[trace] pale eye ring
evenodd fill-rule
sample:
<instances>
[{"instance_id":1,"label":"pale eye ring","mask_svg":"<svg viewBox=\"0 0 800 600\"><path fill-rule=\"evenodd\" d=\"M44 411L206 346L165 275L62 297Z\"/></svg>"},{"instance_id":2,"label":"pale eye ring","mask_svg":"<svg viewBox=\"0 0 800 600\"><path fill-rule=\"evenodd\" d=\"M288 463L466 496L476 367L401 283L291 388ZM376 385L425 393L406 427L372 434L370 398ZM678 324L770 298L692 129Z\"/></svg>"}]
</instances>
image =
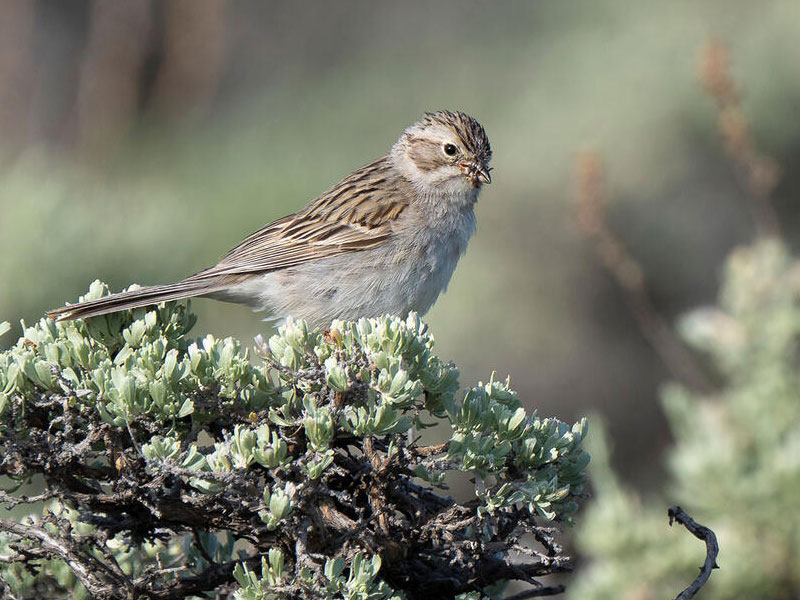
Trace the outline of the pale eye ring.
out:
<instances>
[{"instance_id":1,"label":"pale eye ring","mask_svg":"<svg viewBox=\"0 0 800 600\"><path fill-rule=\"evenodd\" d=\"M443 150L446 155L450 156L454 156L456 155L458 151L457 147L454 144L448 143L443 146Z\"/></svg>"}]
</instances>

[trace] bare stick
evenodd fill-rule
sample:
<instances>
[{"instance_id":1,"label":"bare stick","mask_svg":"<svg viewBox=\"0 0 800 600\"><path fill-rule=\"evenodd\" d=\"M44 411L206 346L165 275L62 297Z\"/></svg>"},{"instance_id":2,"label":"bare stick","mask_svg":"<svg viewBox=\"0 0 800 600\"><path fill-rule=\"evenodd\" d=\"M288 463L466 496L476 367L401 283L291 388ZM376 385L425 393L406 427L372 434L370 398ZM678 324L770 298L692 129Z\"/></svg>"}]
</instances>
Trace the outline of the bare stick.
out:
<instances>
[{"instance_id":1,"label":"bare stick","mask_svg":"<svg viewBox=\"0 0 800 600\"><path fill-rule=\"evenodd\" d=\"M676 520L696 537L705 542L707 553L705 562L695 580L677 596L675 600L688 600L694 597L709 578L713 569L717 569L716 559L719 549L715 534L710 528L703 526L694 521L679 505L668 508L669 523L671 527Z\"/></svg>"},{"instance_id":2,"label":"bare stick","mask_svg":"<svg viewBox=\"0 0 800 600\"><path fill-rule=\"evenodd\" d=\"M505 600L527 600L531 598L549 596L561 594L565 591L565 587L562 585L557 585L555 586L544 586L535 589L522 592L508 598Z\"/></svg>"}]
</instances>

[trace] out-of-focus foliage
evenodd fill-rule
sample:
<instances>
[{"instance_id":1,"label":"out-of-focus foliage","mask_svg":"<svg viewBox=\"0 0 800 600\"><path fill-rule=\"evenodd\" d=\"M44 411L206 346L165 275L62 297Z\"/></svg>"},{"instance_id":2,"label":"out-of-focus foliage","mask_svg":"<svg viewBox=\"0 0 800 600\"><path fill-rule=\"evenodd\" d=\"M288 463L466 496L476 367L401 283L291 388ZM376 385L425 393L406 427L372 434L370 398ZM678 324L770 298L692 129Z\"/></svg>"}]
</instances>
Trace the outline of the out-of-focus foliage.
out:
<instances>
[{"instance_id":1,"label":"out-of-focus foliage","mask_svg":"<svg viewBox=\"0 0 800 600\"><path fill-rule=\"evenodd\" d=\"M595 500L586 512L578 534L579 547L591 561L570 590L572 598L622 599L670 597L695 577L705 555L702 543L680 531L668 531L665 507L677 501L697 520L715 530L720 545L719 566L702 592L704 598L723 600L742 598L793 598L800 592L800 415L798 357L800 334L800 264L779 241L769 240L735 250L728 261L718 305L689 313L681 322L682 335L697 348L707 352L725 379L720 392L704 398L673 385L665 389L662 399L676 444L668 453L670 477L661 494L668 499L642 498L619 484L607 464L607 442L601 437L593 441Z\"/></svg>"},{"instance_id":2,"label":"out-of-focus foliage","mask_svg":"<svg viewBox=\"0 0 800 600\"><path fill-rule=\"evenodd\" d=\"M138 590L137 594L167 593L177 572L191 592L213 590L235 579L241 586L237 598L305 597L381 599L474 593L469 598L501 598L504 580L531 578L569 568L543 521L568 521L577 508L589 456L580 448L587 427L583 420L573 426L527 413L507 382L493 380L458 393L458 370L433 354L433 337L416 315L334 323L324 332L290 320L268 341L256 339L261 364L253 364L235 339L188 338L195 317L182 305L170 304L63 323L45 319L26 327L14 347L0 354L0 474L21 484L43 478L48 508L0 525L0 544L11 561L0 566L0 575L20 597L30 597L59 590L104 597L115 589ZM446 487L447 474L468 472L478 480L472 502L460 504L436 491ZM410 435L438 423L449 429L449 443L423 447ZM16 491L0 495L0 504L18 509L33 501ZM518 540L532 532L548 555L534 553ZM106 285L95 281L85 300L108 294ZM512 564L517 552L528 553L539 562ZM59 561L72 563L77 580Z\"/></svg>"}]
</instances>

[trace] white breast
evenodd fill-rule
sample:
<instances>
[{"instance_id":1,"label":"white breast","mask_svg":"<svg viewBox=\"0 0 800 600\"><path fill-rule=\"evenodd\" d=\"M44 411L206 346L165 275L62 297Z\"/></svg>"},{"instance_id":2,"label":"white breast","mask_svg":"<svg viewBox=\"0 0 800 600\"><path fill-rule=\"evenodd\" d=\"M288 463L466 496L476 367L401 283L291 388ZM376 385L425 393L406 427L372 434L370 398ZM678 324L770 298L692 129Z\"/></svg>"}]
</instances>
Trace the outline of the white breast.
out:
<instances>
[{"instance_id":1,"label":"white breast","mask_svg":"<svg viewBox=\"0 0 800 600\"><path fill-rule=\"evenodd\" d=\"M416 235L413 255L414 259L406 266L407 276L404 287L407 292L408 310L414 310L423 315L433 305L440 293L446 289L459 259L466 249L469 240L475 230L475 216L471 205L460 210L443 211L439 219L429 220L427 226L420 228Z\"/></svg>"}]
</instances>

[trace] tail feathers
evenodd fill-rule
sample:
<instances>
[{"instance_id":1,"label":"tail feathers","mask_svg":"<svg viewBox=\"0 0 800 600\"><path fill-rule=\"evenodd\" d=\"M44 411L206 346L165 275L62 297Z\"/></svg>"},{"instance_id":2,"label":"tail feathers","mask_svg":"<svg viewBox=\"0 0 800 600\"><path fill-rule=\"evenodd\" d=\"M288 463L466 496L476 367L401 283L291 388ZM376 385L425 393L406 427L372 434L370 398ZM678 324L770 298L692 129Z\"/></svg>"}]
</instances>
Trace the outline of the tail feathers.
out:
<instances>
[{"instance_id":1,"label":"tail feathers","mask_svg":"<svg viewBox=\"0 0 800 600\"><path fill-rule=\"evenodd\" d=\"M82 319L134 308L158 304L162 302L177 300L198 296L226 289L227 285L211 281L185 280L177 283L155 286L151 286L115 294L94 300L66 306L46 312L48 318L56 320L65 320Z\"/></svg>"}]
</instances>

